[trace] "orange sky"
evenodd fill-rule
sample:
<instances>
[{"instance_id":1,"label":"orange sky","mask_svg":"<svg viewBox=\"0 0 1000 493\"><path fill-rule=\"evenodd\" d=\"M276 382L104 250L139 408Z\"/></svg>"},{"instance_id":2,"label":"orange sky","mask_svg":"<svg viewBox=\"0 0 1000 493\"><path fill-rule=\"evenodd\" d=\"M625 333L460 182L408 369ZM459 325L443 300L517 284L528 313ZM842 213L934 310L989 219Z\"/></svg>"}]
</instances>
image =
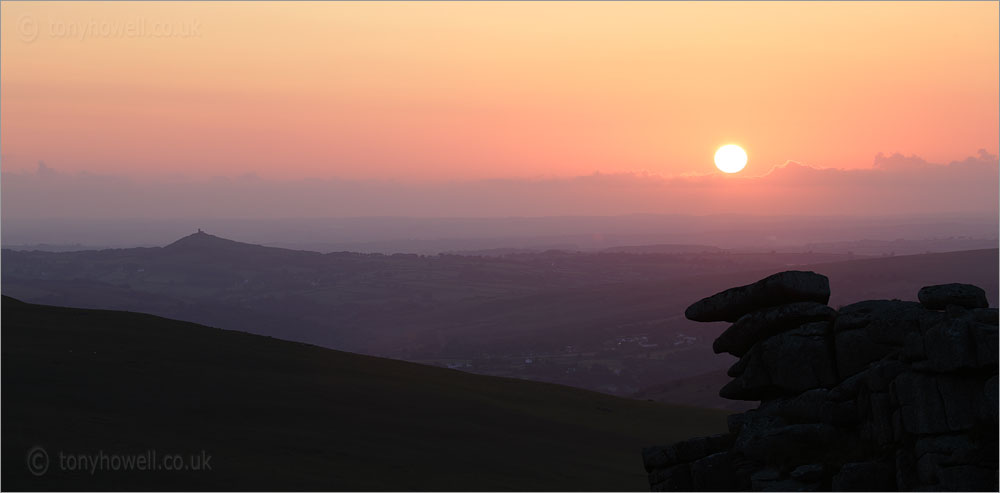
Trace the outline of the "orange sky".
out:
<instances>
[{"instance_id":1,"label":"orange sky","mask_svg":"<svg viewBox=\"0 0 1000 493\"><path fill-rule=\"evenodd\" d=\"M998 15L998 2L607 3L591 2L240 3L4 2L0 14L0 140L3 170L32 170L40 159L57 170L116 174L209 176L254 173L266 178L328 177L427 180L581 175L596 172L644 172L667 175L712 172L714 150L724 143L740 143L751 155L746 174L760 174L789 159L821 167L870 167L876 152L914 154L935 163L961 159L981 148L998 152Z\"/></svg>"}]
</instances>

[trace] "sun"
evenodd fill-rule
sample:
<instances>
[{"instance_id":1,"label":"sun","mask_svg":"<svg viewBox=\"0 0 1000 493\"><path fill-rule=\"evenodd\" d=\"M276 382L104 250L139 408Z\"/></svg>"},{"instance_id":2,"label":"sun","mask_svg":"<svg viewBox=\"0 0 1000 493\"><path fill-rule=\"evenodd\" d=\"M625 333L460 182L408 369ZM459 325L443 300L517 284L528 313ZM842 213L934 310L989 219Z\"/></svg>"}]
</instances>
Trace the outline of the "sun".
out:
<instances>
[{"instance_id":1,"label":"sun","mask_svg":"<svg viewBox=\"0 0 1000 493\"><path fill-rule=\"evenodd\" d=\"M740 147L730 143L719 148L715 154L714 159L716 165L718 169L726 173L736 173L744 169L747 162L747 153Z\"/></svg>"}]
</instances>

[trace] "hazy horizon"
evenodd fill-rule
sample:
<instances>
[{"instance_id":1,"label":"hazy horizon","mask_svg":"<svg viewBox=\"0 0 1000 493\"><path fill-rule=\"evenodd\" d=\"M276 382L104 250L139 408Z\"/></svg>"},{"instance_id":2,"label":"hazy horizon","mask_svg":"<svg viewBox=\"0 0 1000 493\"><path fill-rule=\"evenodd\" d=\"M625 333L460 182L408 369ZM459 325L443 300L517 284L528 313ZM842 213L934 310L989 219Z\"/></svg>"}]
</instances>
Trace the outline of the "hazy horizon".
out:
<instances>
[{"instance_id":1,"label":"hazy horizon","mask_svg":"<svg viewBox=\"0 0 1000 493\"><path fill-rule=\"evenodd\" d=\"M948 163L931 163L916 156L878 155L869 169L817 168L795 162L785 163L758 177L711 175L670 177L627 173L555 178L422 182L391 180L267 180L252 175L198 180L187 178L163 179L102 175L86 172L68 173L40 161L33 173L2 172L2 211L4 220L30 220L46 218L195 218L368 217L529 217L649 214L713 215L735 213L757 215L928 215L951 214L998 215L998 157L982 149L975 156L957 158Z\"/></svg>"},{"instance_id":2,"label":"hazy horizon","mask_svg":"<svg viewBox=\"0 0 1000 493\"><path fill-rule=\"evenodd\" d=\"M611 216L485 217L424 217L268 218L58 219L4 220L2 235L3 248L49 250L53 251L164 246L200 229L217 236L247 243L321 252L404 253L432 254L460 252L493 254L543 250L598 251L610 248L650 245L689 245L740 252L809 251L871 255L941 252L997 247L998 234L995 216L949 214L869 216L758 216L743 214L695 215L634 214Z\"/></svg>"}]
</instances>

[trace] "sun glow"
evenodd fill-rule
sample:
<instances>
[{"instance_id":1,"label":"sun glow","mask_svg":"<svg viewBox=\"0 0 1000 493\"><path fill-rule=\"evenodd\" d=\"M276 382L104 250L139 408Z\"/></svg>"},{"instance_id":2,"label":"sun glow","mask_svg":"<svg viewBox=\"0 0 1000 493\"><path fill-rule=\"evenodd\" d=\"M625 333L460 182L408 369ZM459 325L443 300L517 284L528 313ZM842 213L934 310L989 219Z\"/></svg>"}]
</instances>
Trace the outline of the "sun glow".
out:
<instances>
[{"instance_id":1,"label":"sun glow","mask_svg":"<svg viewBox=\"0 0 1000 493\"><path fill-rule=\"evenodd\" d=\"M716 165L718 169L726 173L736 173L742 170L746 166L747 160L747 154L742 148L736 145L731 144L720 147L715 154L714 159Z\"/></svg>"}]
</instances>

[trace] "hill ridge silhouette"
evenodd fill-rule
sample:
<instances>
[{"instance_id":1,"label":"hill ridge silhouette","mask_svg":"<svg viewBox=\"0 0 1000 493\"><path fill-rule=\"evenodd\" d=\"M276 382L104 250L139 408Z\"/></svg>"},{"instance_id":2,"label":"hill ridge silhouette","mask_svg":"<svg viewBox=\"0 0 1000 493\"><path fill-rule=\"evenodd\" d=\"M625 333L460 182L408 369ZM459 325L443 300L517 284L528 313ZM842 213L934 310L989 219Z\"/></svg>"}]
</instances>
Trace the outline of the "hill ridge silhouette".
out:
<instances>
[{"instance_id":1,"label":"hill ridge silhouette","mask_svg":"<svg viewBox=\"0 0 1000 493\"><path fill-rule=\"evenodd\" d=\"M402 361L369 356L133 312L83 309L26 303L3 295L4 487L14 490L165 490L520 491L636 491L646 480L635 454L651 431L661 439L681 439L688 434L724 431L724 412L626 399L561 385L474 374ZM211 471L145 471L141 474L77 474L58 470L58 454L143 451L154 448L164 453L197 453L200 449L213 456ZM53 461L47 474L35 477L25 466L25 451L42 445Z\"/></svg>"},{"instance_id":2,"label":"hill ridge silhouette","mask_svg":"<svg viewBox=\"0 0 1000 493\"><path fill-rule=\"evenodd\" d=\"M269 258L276 256L286 257L319 256L324 255L313 251L292 249L268 246L234 240L207 233L199 228L195 233L183 237L161 248L161 252L189 255L221 255L232 254L238 257L226 257L225 261L231 261L240 256L249 255L255 258L261 255Z\"/></svg>"},{"instance_id":3,"label":"hill ridge silhouette","mask_svg":"<svg viewBox=\"0 0 1000 493\"><path fill-rule=\"evenodd\" d=\"M164 249L177 250L186 249L184 250L219 248L245 248L249 247L268 248L262 245L242 242L210 234L198 228L198 231L189 235L183 237L163 247Z\"/></svg>"}]
</instances>

